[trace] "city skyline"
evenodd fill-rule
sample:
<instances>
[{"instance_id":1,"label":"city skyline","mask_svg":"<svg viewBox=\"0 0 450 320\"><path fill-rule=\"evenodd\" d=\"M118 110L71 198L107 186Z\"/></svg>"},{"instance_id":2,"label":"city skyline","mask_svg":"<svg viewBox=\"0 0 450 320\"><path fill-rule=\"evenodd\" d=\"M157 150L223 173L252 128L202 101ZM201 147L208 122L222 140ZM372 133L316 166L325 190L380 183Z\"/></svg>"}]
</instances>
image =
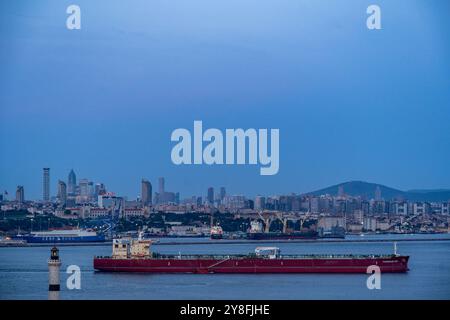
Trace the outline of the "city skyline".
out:
<instances>
[{"instance_id":1,"label":"city skyline","mask_svg":"<svg viewBox=\"0 0 450 320\"><path fill-rule=\"evenodd\" d=\"M142 177L140 181L139 188L140 192L135 195L128 195L123 193L119 190L112 189L106 190L110 193L129 199L139 199L148 205L158 204L158 201L166 202L165 196L174 197L178 196L178 201L189 199L193 197L203 197L207 203L211 203L218 199L223 200L225 195L244 196L255 199L261 196L267 197L293 194L297 195L314 194L317 190L338 187L336 196L343 196L347 194L344 185L350 183L363 183L373 185L374 193L373 199L376 200L384 199L380 187L392 188L384 184L360 180L347 181L343 181L335 185L322 186L313 190L309 190L302 192L290 192L284 193L280 192L258 193L247 192L239 193L226 193L227 188L224 186L211 186L210 184L201 192L196 194L187 192L180 198L180 191L168 192L165 188L165 177L160 176L156 179L158 182L158 191L153 191L153 186L150 179ZM25 185L16 185L16 200L19 196L22 201L37 201L41 200L48 202L55 198L59 201L65 202L68 196L75 195L77 189L79 195L86 196L93 192L99 193L97 188L102 188L105 192L106 184L102 181L89 178L78 179L79 183L77 184L77 176L75 170L71 169L66 179L59 177L54 178L56 181L56 190L54 194L50 193L52 177L50 173L50 168L42 168L42 182L41 197L35 198L29 197L24 200L24 195ZM436 188L430 189L416 188L418 189L396 190L404 192L424 192L422 191L437 192L446 191L450 192L450 188ZM0 194L6 196L13 193L3 189Z\"/></svg>"}]
</instances>

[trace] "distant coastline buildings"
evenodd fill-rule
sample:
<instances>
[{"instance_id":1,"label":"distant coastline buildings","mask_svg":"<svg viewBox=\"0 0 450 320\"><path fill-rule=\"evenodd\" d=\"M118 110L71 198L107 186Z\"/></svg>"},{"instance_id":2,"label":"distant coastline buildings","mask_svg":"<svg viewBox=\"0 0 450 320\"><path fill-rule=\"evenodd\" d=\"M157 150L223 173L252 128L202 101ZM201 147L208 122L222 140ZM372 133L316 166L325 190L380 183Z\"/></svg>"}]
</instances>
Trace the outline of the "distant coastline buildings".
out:
<instances>
[{"instance_id":1,"label":"distant coastline buildings","mask_svg":"<svg viewBox=\"0 0 450 320\"><path fill-rule=\"evenodd\" d=\"M180 200L180 193L165 190L165 177L158 177L158 192L154 192L150 181L142 177L140 183L140 195L133 199L118 195L111 191L102 183L85 178L78 181L74 169L70 170L67 181L58 180L56 197L50 197L50 168L43 168L43 201L26 201L22 184L16 187L15 200L8 200L6 190L2 195L0 202L2 212L13 210L26 210L32 214L52 214L63 219L130 219L134 217L148 217L153 214L167 213L176 214L195 213L212 215L218 213L231 214L234 219L269 220L277 224L277 219L291 220L290 227L294 226L291 221L302 221L296 226L300 229L305 221L312 220L322 232L327 232L337 227L344 228L347 233L356 233L377 231L406 233L414 231L423 232L445 232L450 229L450 199L442 201L429 201L407 200L406 194L379 185L366 183L362 186L348 183L331 187L307 194L257 195L251 198L241 194L227 194L224 186L218 188L216 193L213 186L207 188L206 195L200 196L195 195ZM162 222L171 226L179 225L183 219L179 221ZM389 200L383 197L384 192L389 193ZM289 225L282 221L283 228Z\"/></svg>"},{"instance_id":2,"label":"distant coastline buildings","mask_svg":"<svg viewBox=\"0 0 450 320\"><path fill-rule=\"evenodd\" d=\"M152 203L156 205L167 204L178 204L180 199L178 198L180 197L178 192L169 192L165 190L165 178L163 177L159 177L158 180L159 185L157 194L155 191L154 202Z\"/></svg>"},{"instance_id":3,"label":"distant coastline buildings","mask_svg":"<svg viewBox=\"0 0 450 320\"><path fill-rule=\"evenodd\" d=\"M107 189L104 183L96 182L86 178L77 180L75 172L71 168L66 181L58 180L56 196L52 198L50 192L50 168L43 168L43 201L25 201L24 185L17 186L14 200L8 201L6 190L0 199L2 211L14 208L26 209L34 213L43 210L65 218L78 218L123 217L148 216L153 213L162 212L182 213L193 212L211 213L216 212L234 214L238 217L247 214L267 213L293 215L303 215L319 217L333 217L341 219L352 230L386 230L392 227L392 220L410 221L408 217L434 215L442 215L449 216L450 199L442 201L428 201L406 200L405 193L394 196L391 189L374 184L356 185L339 185L308 194L258 195L250 197L240 194L227 194L225 187L218 187L216 193L213 186L208 187L205 195L194 195L180 200L180 193L167 191L164 177L158 177L158 192L153 192L153 186L149 180L142 178L140 182L140 195L133 199L118 195ZM390 193L388 200L383 197L383 192ZM355 190L361 190L359 195L355 195ZM324 226L330 226L323 221ZM378 219L375 224L374 217Z\"/></svg>"}]
</instances>

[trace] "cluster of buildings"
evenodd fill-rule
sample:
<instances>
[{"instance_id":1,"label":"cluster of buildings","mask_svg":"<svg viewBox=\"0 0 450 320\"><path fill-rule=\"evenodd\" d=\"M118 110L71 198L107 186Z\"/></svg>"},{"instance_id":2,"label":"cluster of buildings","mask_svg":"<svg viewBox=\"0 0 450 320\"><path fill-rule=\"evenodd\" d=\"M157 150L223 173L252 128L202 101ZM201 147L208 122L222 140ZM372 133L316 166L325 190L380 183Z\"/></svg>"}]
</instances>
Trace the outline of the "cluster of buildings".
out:
<instances>
[{"instance_id":1,"label":"cluster of buildings","mask_svg":"<svg viewBox=\"0 0 450 320\"><path fill-rule=\"evenodd\" d=\"M315 196L311 195L288 195L284 196L276 196L270 197L256 196L254 202L254 210L260 210L295 211L305 211L315 213L329 213L334 215L357 214L366 215L364 216L383 214L390 216L399 215L438 214L448 215L450 200L447 202L411 202L404 200L385 200L380 198L376 199L364 199L361 197L324 195Z\"/></svg>"},{"instance_id":2,"label":"cluster of buildings","mask_svg":"<svg viewBox=\"0 0 450 320\"><path fill-rule=\"evenodd\" d=\"M151 182L146 179L141 179L141 196L130 200L107 190L103 183L95 183L87 179L77 180L75 172L71 170L66 181L58 180L56 197L51 197L50 188L50 168L43 168L43 185L42 201L26 201L24 186L17 186L15 200L8 200L1 194L0 201L2 211L21 209L25 209L32 213L49 213L64 218L78 218L89 219L147 217L155 212L186 213L211 213L218 212L257 218L259 213L271 213L279 215L315 218L319 223L319 228L326 230L337 226L345 228L347 232L416 230L421 227L424 231L448 228L450 213L450 200L445 202L423 202L398 199L383 200L380 188L376 188L373 199L346 195L341 185L337 195L292 194L288 195L247 197L243 195L228 195L224 187L220 187L216 193L213 187L208 188L205 197L195 196L181 200L179 192L173 192L165 190L165 180L162 176L158 180L158 190L154 192Z\"/></svg>"},{"instance_id":3,"label":"cluster of buildings","mask_svg":"<svg viewBox=\"0 0 450 320\"><path fill-rule=\"evenodd\" d=\"M198 196L180 200L180 193L165 190L165 177L158 178L158 189L154 193L152 183L146 179L141 179L141 196L131 200L126 197L116 195L114 192L108 191L104 183L96 183L88 179L77 179L75 172L71 170L66 181L58 179L56 194L52 198L50 188L50 168L43 168L42 175L42 200L36 201L27 201L25 197L25 190L23 186L17 186L15 199L7 200L8 192L0 195L1 207L3 211L11 210L24 209L34 213L52 213L63 218L91 218L118 217L145 216L156 211L185 212L198 210L206 208L211 208L224 202L226 197L225 187L221 187L219 193L215 195L213 187L208 188L206 197Z\"/></svg>"}]
</instances>

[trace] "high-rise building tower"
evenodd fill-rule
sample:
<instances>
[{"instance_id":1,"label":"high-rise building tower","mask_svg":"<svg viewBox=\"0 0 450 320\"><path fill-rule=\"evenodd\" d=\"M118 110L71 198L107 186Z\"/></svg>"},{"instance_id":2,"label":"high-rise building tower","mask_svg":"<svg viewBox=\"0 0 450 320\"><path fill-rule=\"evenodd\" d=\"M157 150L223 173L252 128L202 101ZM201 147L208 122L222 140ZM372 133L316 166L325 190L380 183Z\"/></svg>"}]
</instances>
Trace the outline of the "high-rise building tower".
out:
<instances>
[{"instance_id":1,"label":"high-rise building tower","mask_svg":"<svg viewBox=\"0 0 450 320\"><path fill-rule=\"evenodd\" d=\"M141 184L141 199L142 203L144 206L151 205L152 203L152 186L150 182L148 180L142 179Z\"/></svg>"},{"instance_id":2,"label":"high-rise building tower","mask_svg":"<svg viewBox=\"0 0 450 320\"><path fill-rule=\"evenodd\" d=\"M94 182L90 181L88 183L88 196L91 201L94 196L95 191Z\"/></svg>"},{"instance_id":3,"label":"high-rise building tower","mask_svg":"<svg viewBox=\"0 0 450 320\"><path fill-rule=\"evenodd\" d=\"M381 201L382 199L382 194L381 189L379 185L377 185L375 191L375 200L377 201Z\"/></svg>"},{"instance_id":4,"label":"high-rise building tower","mask_svg":"<svg viewBox=\"0 0 450 320\"><path fill-rule=\"evenodd\" d=\"M89 180L87 179L80 179L79 184L80 192L80 196L87 198L89 197Z\"/></svg>"},{"instance_id":5,"label":"high-rise building tower","mask_svg":"<svg viewBox=\"0 0 450 320\"><path fill-rule=\"evenodd\" d=\"M67 190L66 183L63 181L59 180L58 183L58 200L61 205L66 205L67 199Z\"/></svg>"},{"instance_id":6,"label":"high-rise building tower","mask_svg":"<svg viewBox=\"0 0 450 320\"><path fill-rule=\"evenodd\" d=\"M207 200L209 204L213 204L214 202L214 189L213 187L209 187L207 193Z\"/></svg>"},{"instance_id":7,"label":"high-rise building tower","mask_svg":"<svg viewBox=\"0 0 450 320\"><path fill-rule=\"evenodd\" d=\"M68 175L68 179L67 190L69 195L74 195L76 192L76 184L77 186L75 171L74 173L73 168Z\"/></svg>"},{"instance_id":8,"label":"high-rise building tower","mask_svg":"<svg viewBox=\"0 0 450 320\"><path fill-rule=\"evenodd\" d=\"M158 179L159 183L159 190L158 190L160 195L163 195L165 191L165 181L164 177L161 177Z\"/></svg>"},{"instance_id":9,"label":"high-rise building tower","mask_svg":"<svg viewBox=\"0 0 450 320\"><path fill-rule=\"evenodd\" d=\"M221 187L220 190L220 200L223 201L224 197L225 199L226 193L225 187Z\"/></svg>"},{"instance_id":10,"label":"high-rise building tower","mask_svg":"<svg viewBox=\"0 0 450 320\"><path fill-rule=\"evenodd\" d=\"M19 203L23 203L24 201L24 187L22 186L17 186L16 195L16 201Z\"/></svg>"},{"instance_id":11,"label":"high-rise building tower","mask_svg":"<svg viewBox=\"0 0 450 320\"><path fill-rule=\"evenodd\" d=\"M43 200L47 202L50 201L50 168L43 168Z\"/></svg>"},{"instance_id":12,"label":"high-rise building tower","mask_svg":"<svg viewBox=\"0 0 450 320\"><path fill-rule=\"evenodd\" d=\"M264 210L265 208L265 201L266 201L264 196L259 196L259 195L255 197L254 205L254 209L257 210Z\"/></svg>"},{"instance_id":13,"label":"high-rise building tower","mask_svg":"<svg viewBox=\"0 0 450 320\"><path fill-rule=\"evenodd\" d=\"M96 183L95 186L94 191L94 195L95 199L97 199L99 195L103 195L106 194L106 188L104 184L102 183Z\"/></svg>"}]
</instances>

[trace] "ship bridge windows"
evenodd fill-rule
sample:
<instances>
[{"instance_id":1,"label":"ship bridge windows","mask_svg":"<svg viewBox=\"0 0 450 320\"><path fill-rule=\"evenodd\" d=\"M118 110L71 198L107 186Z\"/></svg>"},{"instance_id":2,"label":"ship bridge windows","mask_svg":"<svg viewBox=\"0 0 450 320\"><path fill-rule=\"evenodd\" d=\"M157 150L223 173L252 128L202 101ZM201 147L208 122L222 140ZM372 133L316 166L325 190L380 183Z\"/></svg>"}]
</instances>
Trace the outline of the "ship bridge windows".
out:
<instances>
[{"instance_id":1,"label":"ship bridge windows","mask_svg":"<svg viewBox=\"0 0 450 320\"><path fill-rule=\"evenodd\" d=\"M255 252L256 256L261 257L265 257L271 259L275 259L279 257L280 255L280 249L277 247L257 247L255 250Z\"/></svg>"}]
</instances>

